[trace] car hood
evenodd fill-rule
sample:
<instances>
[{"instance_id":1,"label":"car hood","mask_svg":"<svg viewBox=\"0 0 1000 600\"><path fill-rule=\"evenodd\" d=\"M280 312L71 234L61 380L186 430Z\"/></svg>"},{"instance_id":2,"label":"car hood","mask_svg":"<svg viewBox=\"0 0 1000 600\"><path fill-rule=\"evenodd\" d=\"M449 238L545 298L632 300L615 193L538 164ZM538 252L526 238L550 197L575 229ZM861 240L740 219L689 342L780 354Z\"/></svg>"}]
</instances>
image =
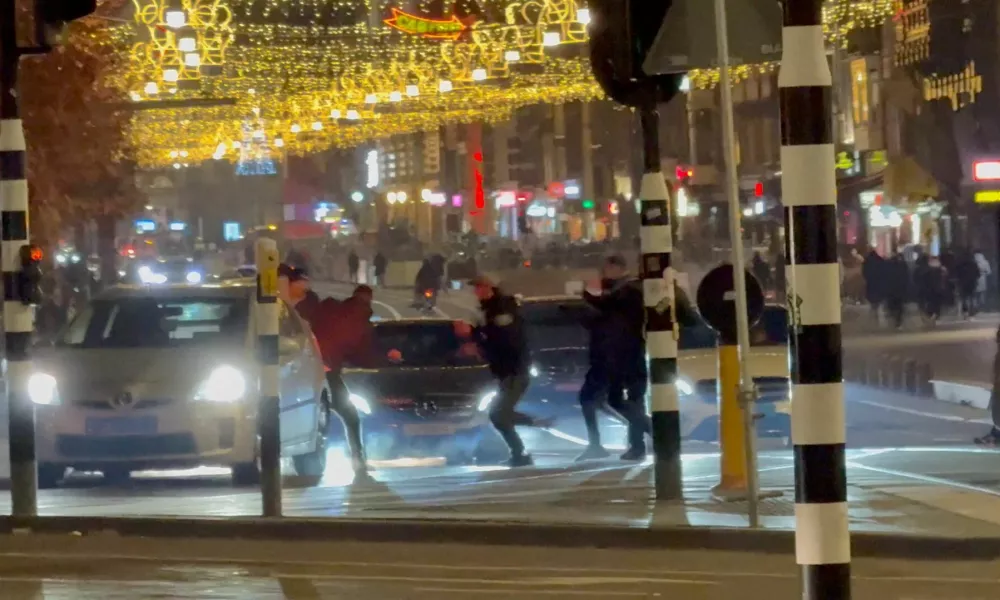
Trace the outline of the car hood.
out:
<instances>
[{"instance_id":1,"label":"car hood","mask_svg":"<svg viewBox=\"0 0 1000 600\"><path fill-rule=\"evenodd\" d=\"M387 368L383 369L345 369L342 374L345 383L350 391L375 401L381 398L412 398L433 396L439 399L451 397L458 399L473 396L478 397L493 385L493 378L486 366L464 367Z\"/></svg>"},{"instance_id":2,"label":"car hood","mask_svg":"<svg viewBox=\"0 0 1000 600\"><path fill-rule=\"evenodd\" d=\"M252 363L241 349L214 348L118 349L94 349L56 348L35 356L35 371L49 374L57 379L60 396L65 403L109 397L128 391L138 398L180 398L189 396L219 365L230 365L246 370L252 368Z\"/></svg>"},{"instance_id":3,"label":"car hood","mask_svg":"<svg viewBox=\"0 0 1000 600\"><path fill-rule=\"evenodd\" d=\"M754 378L788 378L789 374L787 348L786 347L752 348L748 361L750 370ZM680 352L678 358L678 371L679 375L693 382L716 379L718 370L716 349L709 350L693 350Z\"/></svg>"}]
</instances>

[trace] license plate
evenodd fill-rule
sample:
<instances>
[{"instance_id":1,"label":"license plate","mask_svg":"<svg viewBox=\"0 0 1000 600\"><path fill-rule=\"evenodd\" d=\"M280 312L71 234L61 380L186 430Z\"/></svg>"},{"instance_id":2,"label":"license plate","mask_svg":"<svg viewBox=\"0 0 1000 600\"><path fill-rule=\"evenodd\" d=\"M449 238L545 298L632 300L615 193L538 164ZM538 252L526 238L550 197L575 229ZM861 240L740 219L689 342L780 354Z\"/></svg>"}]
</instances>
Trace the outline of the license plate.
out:
<instances>
[{"instance_id":1,"label":"license plate","mask_svg":"<svg viewBox=\"0 0 1000 600\"><path fill-rule=\"evenodd\" d=\"M453 435L458 431L458 427L454 425L430 423L428 424L408 424L404 426L404 432L406 435L421 436Z\"/></svg>"},{"instance_id":2,"label":"license plate","mask_svg":"<svg viewBox=\"0 0 1000 600\"><path fill-rule=\"evenodd\" d=\"M86 435L148 435L157 434L158 424L156 416L143 416L139 417L95 417L86 419Z\"/></svg>"}]
</instances>

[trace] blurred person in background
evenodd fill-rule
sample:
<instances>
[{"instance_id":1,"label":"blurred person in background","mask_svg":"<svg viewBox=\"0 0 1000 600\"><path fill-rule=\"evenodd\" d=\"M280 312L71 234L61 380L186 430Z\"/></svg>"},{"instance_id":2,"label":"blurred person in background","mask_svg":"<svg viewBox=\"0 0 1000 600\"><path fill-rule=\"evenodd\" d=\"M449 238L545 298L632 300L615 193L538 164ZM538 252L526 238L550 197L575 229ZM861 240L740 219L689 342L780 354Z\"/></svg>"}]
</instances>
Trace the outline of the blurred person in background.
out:
<instances>
[{"instance_id":1,"label":"blurred person in background","mask_svg":"<svg viewBox=\"0 0 1000 600\"><path fill-rule=\"evenodd\" d=\"M384 281L388 261L385 256L381 251L378 251L375 256L373 261L375 284L379 286L385 286L385 279Z\"/></svg>"},{"instance_id":2,"label":"blurred person in background","mask_svg":"<svg viewBox=\"0 0 1000 600\"><path fill-rule=\"evenodd\" d=\"M994 358L992 378L992 388L989 405L989 408L992 425L991 430L985 435L974 440L977 444L991 446L996 446L1000 441L1000 399L997 394L1000 394L1000 328L997 329L996 337L997 351Z\"/></svg>"},{"instance_id":3,"label":"blurred person in background","mask_svg":"<svg viewBox=\"0 0 1000 600\"><path fill-rule=\"evenodd\" d=\"M358 283L359 281L360 260L355 250L352 248L347 258L347 262L349 274L349 279L351 283Z\"/></svg>"}]
</instances>

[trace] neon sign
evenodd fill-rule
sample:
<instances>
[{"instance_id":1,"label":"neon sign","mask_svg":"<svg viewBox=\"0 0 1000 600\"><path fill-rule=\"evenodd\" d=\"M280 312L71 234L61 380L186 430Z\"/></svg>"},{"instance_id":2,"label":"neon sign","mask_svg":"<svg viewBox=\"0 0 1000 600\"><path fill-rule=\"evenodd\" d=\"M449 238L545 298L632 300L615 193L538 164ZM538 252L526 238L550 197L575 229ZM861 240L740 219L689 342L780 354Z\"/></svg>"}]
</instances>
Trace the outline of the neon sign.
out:
<instances>
[{"instance_id":1,"label":"neon sign","mask_svg":"<svg viewBox=\"0 0 1000 600\"><path fill-rule=\"evenodd\" d=\"M438 39L457 40L469 26L454 15L449 19L445 20L431 19L410 14L393 7L391 18L384 20L385 24L402 32L432 39Z\"/></svg>"}]
</instances>

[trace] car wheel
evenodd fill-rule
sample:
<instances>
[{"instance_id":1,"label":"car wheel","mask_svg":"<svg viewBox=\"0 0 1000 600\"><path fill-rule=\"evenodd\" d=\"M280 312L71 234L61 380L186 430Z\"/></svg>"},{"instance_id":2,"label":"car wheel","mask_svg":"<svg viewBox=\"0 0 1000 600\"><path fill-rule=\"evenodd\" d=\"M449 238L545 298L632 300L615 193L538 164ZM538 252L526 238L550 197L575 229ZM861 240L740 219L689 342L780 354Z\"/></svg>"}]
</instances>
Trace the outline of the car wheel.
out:
<instances>
[{"instance_id":1,"label":"car wheel","mask_svg":"<svg viewBox=\"0 0 1000 600\"><path fill-rule=\"evenodd\" d=\"M315 449L311 452L293 457L293 463L297 474L304 477L319 478L327 471L328 434L330 421L330 410L326 402L322 402L317 425L317 441Z\"/></svg>"},{"instance_id":2,"label":"car wheel","mask_svg":"<svg viewBox=\"0 0 1000 600\"><path fill-rule=\"evenodd\" d=\"M247 463L239 463L232 466L232 483L236 486L256 486L260 485L261 477L260 467L258 461Z\"/></svg>"},{"instance_id":3,"label":"car wheel","mask_svg":"<svg viewBox=\"0 0 1000 600\"><path fill-rule=\"evenodd\" d=\"M37 483L39 489L50 489L58 487L59 483L65 478L67 468L43 463L38 466Z\"/></svg>"},{"instance_id":4,"label":"car wheel","mask_svg":"<svg viewBox=\"0 0 1000 600\"><path fill-rule=\"evenodd\" d=\"M102 470L102 473L104 481L112 485L120 485L127 484L131 479L132 471L126 468L120 467L113 467Z\"/></svg>"}]
</instances>

